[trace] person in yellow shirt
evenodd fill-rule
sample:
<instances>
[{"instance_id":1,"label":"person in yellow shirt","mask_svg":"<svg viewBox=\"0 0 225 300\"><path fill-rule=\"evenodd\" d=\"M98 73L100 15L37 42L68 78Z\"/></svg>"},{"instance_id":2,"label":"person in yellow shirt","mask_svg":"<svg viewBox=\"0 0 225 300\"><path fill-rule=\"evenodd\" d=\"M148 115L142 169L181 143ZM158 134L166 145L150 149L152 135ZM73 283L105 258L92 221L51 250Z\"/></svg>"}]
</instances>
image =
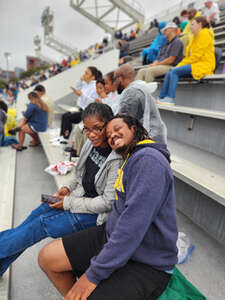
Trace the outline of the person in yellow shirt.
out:
<instances>
[{"instance_id":1,"label":"person in yellow shirt","mask_svg":"<svg viewBox=\"0 0 225 300\"><path fill-rule=\"evenodd\" d=\"M214 39L212 33L209 29L210 25L205 17L200 16L194 19L191 26L191 30L194 36L194 37L189 44L186 50L187 55L178 65L167 73L160 93L159 100L159 104L167 104L174 105L174 101L176 93L176 89L178 81L180 77L192 77L197 80L202 78L207 75L212 75L215 69Z\"/></svg>"},{"instance_id":2,"label":"person in yellow shirt","mask_svg":"<svg viewBox=\"0 0 225 300\"><path fill-rule=\"evenodd\" d=\"M192 8L188 10L188 18L189 22L188 23L185 27L180 38L184 46L184 51L183 53L185 57L186 55L186 49L189 43L193 37L193 34L191 30L191 25L193 20L197 17L201 16L202 12L200 11L198 11L194 8Z\"/></svg>"}]
</instances>

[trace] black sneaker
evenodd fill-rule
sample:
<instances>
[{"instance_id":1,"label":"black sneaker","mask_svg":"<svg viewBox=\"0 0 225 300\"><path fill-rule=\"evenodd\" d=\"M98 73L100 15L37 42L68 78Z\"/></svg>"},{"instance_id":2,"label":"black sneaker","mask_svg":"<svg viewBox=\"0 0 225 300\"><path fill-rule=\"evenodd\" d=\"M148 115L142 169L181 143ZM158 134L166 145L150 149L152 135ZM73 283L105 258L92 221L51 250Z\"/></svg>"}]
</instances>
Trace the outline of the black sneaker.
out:
<instances>
[{"instance_id":1,"label":"black sneaker","mask_svg":"<svg viewBox=\"0 0 225 300\"><path fill-rule=\"evenodd\" d=\"M8 133L12 135L17 135L15 134L21 130L21 128L19 127L15 127L17 128L14 128L10 130L8 130Z\"/></svg>"}]
</instances>

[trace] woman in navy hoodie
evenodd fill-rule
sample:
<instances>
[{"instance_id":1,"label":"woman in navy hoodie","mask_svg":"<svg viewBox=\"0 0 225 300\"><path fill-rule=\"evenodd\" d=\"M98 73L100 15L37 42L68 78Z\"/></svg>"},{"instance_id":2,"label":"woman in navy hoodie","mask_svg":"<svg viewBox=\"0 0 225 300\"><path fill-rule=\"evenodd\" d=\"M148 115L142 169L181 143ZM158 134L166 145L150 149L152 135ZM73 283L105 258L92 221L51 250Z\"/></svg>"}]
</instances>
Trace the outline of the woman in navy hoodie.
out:
<instances>
[{"instance_id":1,"label":"woman in navy hoodie","mask_svg":"<svg viewBox=\"0 0 225 300\"><path fill-rule=\"evenodd\" d=\"M136 118L125 115L117 115L107 125L107 134L109 146L124 157L124 163L118 173L118 178L115 184L116 196L110 215L105 225L94 227L79 233L67 236L50 244L43 248L39 256L39 264L56 287L66 300L78 299L103 300L131 300L156 299L163 293L170 279L174 266L177 262L177 249L176 245L177 235L176 214L173 177L169 163L169 154L165 145L156 143L150 139L147 132Z\"/></svg>"}]
</instances>

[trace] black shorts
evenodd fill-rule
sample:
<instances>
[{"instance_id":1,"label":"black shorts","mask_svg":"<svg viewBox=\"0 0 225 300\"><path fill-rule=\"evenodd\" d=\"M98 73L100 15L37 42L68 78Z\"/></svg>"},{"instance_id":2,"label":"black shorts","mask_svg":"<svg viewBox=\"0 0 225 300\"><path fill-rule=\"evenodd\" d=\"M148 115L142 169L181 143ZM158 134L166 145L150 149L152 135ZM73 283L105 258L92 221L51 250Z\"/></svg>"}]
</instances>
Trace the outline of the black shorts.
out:
<instances>
[{"instance_id":1,"label":"black shorts","mask_svg":"<svg viewBox=\"0 0 225 300\"><path fill-rule=\"evenodd\" d=\"M125 266L117 270L106 279L100 282L98 286L88 298L90 300L154 300L158 298L165 289L171 277L171 275L165 272L157 270L148 265L140 263L135 261L129 260ZM105 231L105 225L92 227L85 230L63 237L62 239L65 251L72 267L74 274L79 278L88 268L92 257L97 255L102 249L107 241Z\"/></svg>"}]
</instances>

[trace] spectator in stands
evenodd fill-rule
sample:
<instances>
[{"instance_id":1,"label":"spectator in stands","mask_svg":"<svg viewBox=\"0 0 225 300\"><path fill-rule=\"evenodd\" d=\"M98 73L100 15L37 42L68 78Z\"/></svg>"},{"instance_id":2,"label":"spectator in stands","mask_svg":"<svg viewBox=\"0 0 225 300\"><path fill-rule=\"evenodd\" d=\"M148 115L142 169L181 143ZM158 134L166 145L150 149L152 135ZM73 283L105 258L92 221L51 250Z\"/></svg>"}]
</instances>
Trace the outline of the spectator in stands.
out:
<instances>
[{"instance_id":1,"label":"spectator in stands","mask_svg":"<svg viewBox=\"0 0 225 300\"><path fill-rule=\"evenodd\" d=\"M96 80L96 88L97 96L98 96L95 100L95 102L102 103L103 103L103 101L107 98L107 94L105 88L105 82L103 78Z\"/></svg>"},{"instance_id":2,"label":"spectator in stands","mask_svg":"<svg viewBox=\"0 0 225 300\"><path fill-rule=\"evenodd\" d=\"M135 39L136 39L137 33L136 35L136 31L132 30L131 30L130 34L129 41L131 41Z\"/></svg>"},{"instance_id":3,"label":"spectator in stands","mask_svg":"<svg viewBox=\"0 0 225 300\"><path fill-rule=\"evenodd\" d=\"M154 19L154 20L150 22L150 25L148 30L151 30L153 28L158 28L159 27L159 23L158 23L157 19Z\"/></svg>"},{"instance_id":4,"label":"spectator in stands","mask_svg":"<svg viewBox=\"0 0 225 300\"><path fill-rule=\"evenodd\" d=\"M4 145L4 127L6 123L7 119L7 115L8 107L6 103L2 100L0 98L0 147Z\"/></svg>"},{"instance_id":5,"label":"spectator in stands","mask_svg":"<svg viewBox=\"0 0 225 300\"><path fill-rule=\"evenodd\" d=\"M105 83L105 87L108 98L107 99L107 103L104 103L110 106L113 111L114 115L115 114L118 112L119 106L120 96L117 91L117 89L114 82L115 82L114 73L115 72L111 72L105 75L107 76L104 77Z\"/></svg>"},{"instance_id":6,"label":"spectator in stands","mask_svg":"<svg viewBox=\"0 0 225 300\"><path fill-rule=\"evenodd\" d=\"M54 110L54 104L52 100L46 94L46 90L44 86L42 85L37 85L34 90L42 100L48 107L48 126L50 127L52 126Z\"/></svg>"},{"instance_id":7,"label":"spectator in stands","mask_svg":"<svg viewBox=\"0 0 225 300\"><path fill-rule=\"evenodd\" d=\"M123 35L123 34L121 30L117 30L119 31L116 31L114 36L116 40L117 39L122 39Z\"/></svg>"},{"instance_id":8,"label":"spectator in stands","mask_svg":"<svg viewBox=\"0 0 225 300\"><path fill-rule=\"evenodd\" d=\"M114 72L110 72L112 73L108 73L105 77L104 80L101 80L97 81L96 86L97 93L99 96L99 98L95 101L98 102L103 103L109 105L113 111L114 114L118 112L119 105L119 101L120 97L117 92L116 88L114 84Z\"/></svg>"},{"instance_id":9,"label":"spectator in stands","mask_svg":"<svg viewBox=\"0 0 225 300\"><path fill-rule=\"evenodd\" d=\"M142 51L142 61L143 65L147 64L152 63L156 60L159 52L161 48L167 41L165 37L162 32L162 29L166 26L166 22L163 22L159 23L159 32L157 36L154 40L150 46Z\"/></svg>"},{"instance_id":10,"label":"spectator in stands","mask_svg":"<svg viewBox=\"0 0 225 300\"><path fill-rule=\"evenodd\" d=\"M27 110L23 113L24 117L20 124L16 129L9 131L10 134L14 131L19 131L19 144L13 144L12 147L18 151L22 151L28 147L23 147L23 146L24 141L26 133L32 137L32 141L29 145L30 147L34 147L38 145L39 143L38 132L42 132L46 130L48 126L48 107L35 92L30 92L28 95L28 100L29 98L30 102L27 107Z\"/></svg>"},{"instance_id":11,"label":"spectator in stands","mask_svg":"<svg viewBox=\"0 0 225 300\"><path fill-rule=\"evenodd\" d=\"M115 81L115 85L119 94L121 94L119 108L120 113L128 114L132 115L142 122L144 127L151 135L152 139L157 142L166 144L167 140L167 130L165 125L161 119L159 111L152 97L148 86L145 82L141 81L135 81L135 72L133 68L129 65L125 64L115 71L114 77Z\"/></svg>"},{"instance_id":12,"label":"spectator in stands","mask_svg":"<svg viewBox=\"0 0 225 300\"><path fill-rule=\"evenodd\" d=\"M172 275L174 266L177 262L177 249L176 244L178 232L177 231L173 176L169 163L170 161L169 154L165 146L153 142L144 128L135 118L125 115L118 115L107 124L107 133L109 145L117 152L121 154L125 161L119 172L118 178L115 184L116 194L116 200L113 204L111 213L105 225L92 227L82 232L69 235L50 243L42 249L39 255L39 265L65 299L84 299L97 300L102 299L113 300L117 299L128 300L158 299L165 289Z\"/></svg>"},{"instance_id":13,"label":"spectator in stands","mask_svg":"<svg viewBox=\"0 0 225 300\"><path fill-rule=\"evenodd\" d=\"M129 38L127 34L128 33L124 33L123 38L122 36L122 40L127 41L129 41Z\"/></svg>"},{"instance_id":14,"label":"spectator in stands","mask_svg":"<svg viewBox=\"0 0 225 300\"><path fill-rule=\"evenodd\" d=\"M73 148L78 156L79 155L81 151L83 146L85 143L87 138L86 137L83 131L83 125L81 124L80 123L78 127L77 125L73 132L72 141L72 145L73 145L72 149L70 148L69 147L70 152ZM104 79L98 79L96 82L96 87L97 97L94 102L106 104L110 106L111 107L105 87L105 83Z\"/></svg>"},{"instance_id":15,"label":"spectator in stands","mask_svg":"<svg viewBox=\"0 0 225 300\"><path fill-rule=\"evenodd\" d=\"M148 68L144 68L138 71L138 73L136 79L139 80L143 80L147 82L151 82L155 80L156 77L164 75L181 61L183 57L183 45L177 35L177 25L172 22L167 24L165 28L163 29L163 33L168 41L160 50L158 57L158 59L152 64L150 64Z\"/></svg>"},{"instance_id":16,"label":"spectator in stands","mask_svg":"<svg viewBox=\"0 0 225 300\"><path fill-rule=\"evenodd\" d=\"M182 31L182 33L188 23L188 11L186 10L182 10L180 16L181 16L181 20L180 27Z\"/></svg>"},{"instance_id":17,"label":"spectator in stands","mask_svg":"<svg viewBox=\"0 0 225 300\"><path fill-rule=\"evenodd\" d=\"M102 74L96 67L90 66L85 71L80 80L76 83L76 88L72 88L72 89L76 96L78 96L77 105L79 109L79 112L70 113L70 112L63 114L61 124L61 129L60 136L62 136L66 139L68 139L72 129L72 124L76 124L80 123L82 115L82 111L92 102L97 98L96 87L96 80L100 79L102 78Z\"/></svg>"},{"instance_id":18,"label":"spectator in stands","mask_svg":"<svg viewBox=\"0 0 225 300\"><path fill-rule=\"evenodd\" d=\"M123 64L123 58L129 55L128 51L129 49L129 44L128 42L124 40L120 40L119 42L118 40L117 47L120 51L119 54L119 65L122 64Z\"/></svg>"},{"instance_id":19,"label":"spectator in stands","mask_svg":"<svg viewBox=\"0 0 225 300\"><path fill-rule=\"evenodd\" d=\"M103 47L107 47L109 43L108 38L109 37L104 37L102 43Z\"/></svg>"},{"instance_id":20,"label":"spectator in stands","mask_svg":"<svg viewBox=\"0 0 225 300\"><path fill-rule=\"evenodd\" d=\"M177 66L177 67L171 70L166 74L162 89L161 90L159 98L159 104L169 104L174 105L174 101L175 97L177 84L180 77L192 77L197 80L202 78L207 75L212 75L215 69L214 41L212 33L209 29L210 25L205 17L200 16L194 19L192 23L191 29L194 36L193 40L190 43L187 48L187 55Z\"/></svg>"},{"instance_id":21,"label":"spectator in stands","mask_svg":"<svg viewBox=\"0 0 225 300\"><path fill-rule=\"evenodd\" d=\"M191 30L191 26L192 22L196 17L201 16L201 11L198 11L194 8L192 8L188 10L188 18L189 22L186 26L182 34L182 37L180 38L184 46L184 57L186 54L186 50L187 46L193 37L193 34Z\"/></svg>"},{"instance_id":22,"label":"spectator in stands","mask_svg":"<svg viewBox=\"0 0 225 300\"><path fill-rule=\"evenodd\" d=\"M87 139L87 138L84 132L83 131L83 122L82 122L76 126L75 127L71 133L70 137L71 147L67 147L63 150L65 151L72 152L74 151L78 157L80 155L82 148L85 143ZM96 89L97 97L94 102L107 104L108 97L106 91L105 86L105 82L103 78L96 80Z\"/></svg>"},{"instance_id":23,"label":"spectator in stands","mask_svg":"<svg viewBox=\"0 0 225 300\"><path fill-rule=\"evenodd\" d=\"M178 16L174 17L174 18L172 22L176 24L177 26L177 35L180 36L181 32L180 24L181 24L180 20Z\"/></svg>"},{"instance_id":24,"label":"spectator in stands","mask_svg":"<svg viewBox=\"0 0 225 300\"><path fill-rule=\"evenodd\" d=\"M106 125L113 115L112 110L107 105L96 103L92 103L83 111L84 131L90 141L86 142L76 166L76 176L72 181L59 189L54 196L61 200L54 204L43 203L32 212L20 226L0 233L0 278L10 265L24 250L47 237L57 238L73 232L82 230L95 225L100 225L104 223L111 209L112 204L115 198L114 184L117 177L117 171L121 164L122 159L121 156L112 151L107 142L106 135Z\"/></svg>"},{"instance_id":25,"label":"spectator in stands","mask_svg":"<svg viewBox=\"0 0 225 300\"><path fill-rule=\"evenodd\" d=\"M218 22L220 18L220 14L218 4L210 0L205 0L205 8L203 12L203 16L207 17L208 22L210 22L213 27L217 21Z\"/></svg>"}]
</instances>

